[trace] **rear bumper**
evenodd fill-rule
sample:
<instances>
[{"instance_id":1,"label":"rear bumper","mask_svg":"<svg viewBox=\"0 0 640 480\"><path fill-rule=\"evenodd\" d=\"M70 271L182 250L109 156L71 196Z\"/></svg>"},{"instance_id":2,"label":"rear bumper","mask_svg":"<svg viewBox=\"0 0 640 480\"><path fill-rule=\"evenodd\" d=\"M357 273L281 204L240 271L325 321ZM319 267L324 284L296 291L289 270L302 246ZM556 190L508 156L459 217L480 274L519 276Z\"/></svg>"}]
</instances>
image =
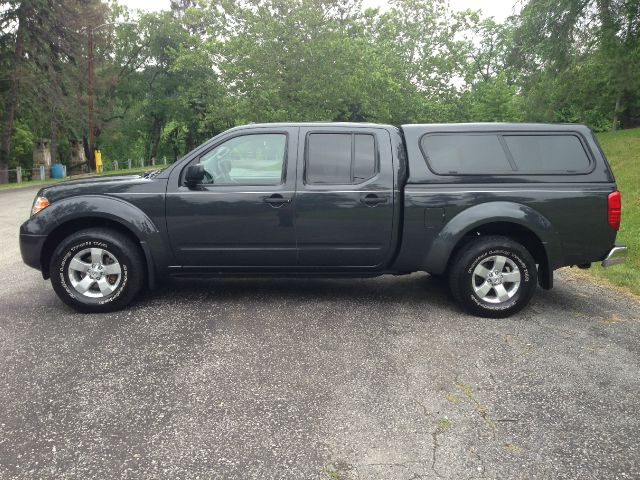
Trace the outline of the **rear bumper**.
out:
<instances>
[{"instance_id":1,"label":"rear bumper","mask_svg":"<svg viewBox=\"0 0 640 480\"><path fill-rule=\"evenodd\" d=\"M19 241L21 254L24 263L33 268L38 270L42 270L41 259L41 255L44 244L47 237L46 235L33 235L21 233Z\"/></svg>"},{"instance_id":2,"label":"rear bumper","mask_svg":"<svg viewBox=\"0 0 640 480\"><path fill-rule=\"evenodd\" d=\"M616 244L602 262L602 267L608 267L619 264L624 263L626 259L628 252L628 248L624 245Z\"/></svg>"}]
</instances>

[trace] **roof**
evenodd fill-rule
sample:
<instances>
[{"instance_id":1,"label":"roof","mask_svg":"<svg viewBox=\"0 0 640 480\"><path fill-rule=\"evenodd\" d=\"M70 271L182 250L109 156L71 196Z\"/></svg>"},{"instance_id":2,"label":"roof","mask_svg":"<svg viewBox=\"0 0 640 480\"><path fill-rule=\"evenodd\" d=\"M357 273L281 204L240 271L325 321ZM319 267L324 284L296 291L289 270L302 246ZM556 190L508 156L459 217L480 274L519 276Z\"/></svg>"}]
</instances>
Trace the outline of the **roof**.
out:
<instances>
[{"instance_id":1,"label":"roof","mask_svg":"<svg viewBox=\"0 0 640 480\"><path fill-rule=\"evenodd\" d=\"M346 127L350 128L357 127L398 128L392 125L362 122L342 122L320 121L318 122L287 122L265 123L251 123L234 127L230 130L251 127L262 128L285 127L306 127L327 126Z\"/></svg>"},{"instance_id":2,"label":"roof","mask_svg":"<svg viewBox=\"0 0 640 480\"><path fill-rule=\"evenodd\" d=\"M477 122L475 123L438 123L404 124L400 127L404 130L413 129L449 131L471 130L486 131L504 130L517 131L545 131L588 130L589 128L584 125L579 124L561 123L518 123L496 122ZM393 125L362 122L327 122L288 122L266 123L251 123L234 127L229 130L236 130L248 128L301 127L317 127L368 128L382 128L396 130L399 128Z\"/></svg>"},{"instance_id":3,"label":"roof","mask_svg":"<svg viewBox=\"0 0 640 480\"><path fill-rule=\"evenodd\" d=\"M509 123L503 122L487 123L481 122L479 123L448 123L426 124L408 124L402 125L402 130L412 130L419 129L423 131L467 131L471 130L482 131L495 131L497 130L506 131L574 131L589 130L589 127L581 124L557 123Z\"/></svg>"}]
</instances>

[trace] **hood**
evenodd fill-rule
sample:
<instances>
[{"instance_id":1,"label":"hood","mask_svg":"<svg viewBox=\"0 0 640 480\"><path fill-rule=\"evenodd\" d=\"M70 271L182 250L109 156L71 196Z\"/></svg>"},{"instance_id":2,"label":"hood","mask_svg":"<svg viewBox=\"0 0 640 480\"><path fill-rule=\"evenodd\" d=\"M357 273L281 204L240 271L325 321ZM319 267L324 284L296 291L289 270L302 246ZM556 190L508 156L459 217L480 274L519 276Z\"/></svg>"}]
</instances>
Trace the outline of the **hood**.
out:
<instances>
[{"instance_id":1,"label":"hood","mask_svg":"<svg viewBox=\"0 0 640 480\"><path fill-rule=\"evenodd\" d=\"M137 174L83 177L57 183L53 185L43 188L38 194L46 197L52 202L67 197L81 195L90 195L113 194L124 193L144 189L145 191L154 190L153 185L157 183L154 178L158 171Z\"/></svg>"},{"instance_id":2,"label":"hood","mask_svg":"<svg viewBox=\"0 0 640 480\"><path fill-rule=\"evenodd\" d=\"M126 174L124 175L89 176L66 180L55 184L45 188L45 191L51 190L60 187L66 187L78 185L100 184L136 180L144 177L142 174Z\"/></svg>"}]
</instances>

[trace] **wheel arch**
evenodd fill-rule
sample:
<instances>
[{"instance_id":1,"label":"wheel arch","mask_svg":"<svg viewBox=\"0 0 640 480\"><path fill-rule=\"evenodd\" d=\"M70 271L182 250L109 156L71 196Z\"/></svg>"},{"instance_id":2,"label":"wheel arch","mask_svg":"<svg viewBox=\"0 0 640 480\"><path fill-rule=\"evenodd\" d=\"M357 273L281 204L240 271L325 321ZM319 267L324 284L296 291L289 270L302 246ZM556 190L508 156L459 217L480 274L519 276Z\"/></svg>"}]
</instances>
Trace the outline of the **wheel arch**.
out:
<instances>
[{"instance_id":1,"label":"wheel arch","mask_svg":"<svg viewBox=\"0 0 640 480\"><path fill-rule=\"evenodd\" d=\"M95 197L84 197L85 203L82 209L74 208L74 204L66 205L70 202L55 203L46 209L49 218L55 218L55 225L46 233L47 237L43 245L40 255L40 261L43 277L50 278L49 266L52 254L62 239L75 232L88 228L108 228L117 231L131 239L141 252L146 269L148 286L154 289L156 281L156 270L153 255L149 243L159 244L159 231L150 219L143 212L133 205L118 199L94 196ZM78 196L69 200L78 201Z\"/></svg>"},{"instance_id":2,"label":"wheel arch","mask_svg":"<svg viewBox=\"0 0 640 480\"><path fill-rule=\"evenodd\" d=\"M155 286L155 276L152 257L146 242L140 240L136 234L124 224L109 218L99 217L84 217L70 220L57 226L47 237L42 249L40 259L43 277L48 279L50 275L49 268L52 255L55 249L63 239L78 231L90 228L107 228L118 232L129 238L137 247L142 257L145 266L148 285L152 288Z\"/></svg>"},{"instance_id":3,"label":"wheel arch","mask_svg":"<svg viewBox=\"0 0 640 480\"><path fill-rule=\"evenodd\" d=\"M426 260L426 270L437 274L444 273L457 253L474 237L489 235L501 235L512 239L520 243L531 253L539 267L539 283L545 290L553 286L553 269L560 255L560 244L557 233L548 219L532 208L525 205L509 202L491 202L477 205L461 212L447 223L434 241Z\"/></svg>"}]
</instances>

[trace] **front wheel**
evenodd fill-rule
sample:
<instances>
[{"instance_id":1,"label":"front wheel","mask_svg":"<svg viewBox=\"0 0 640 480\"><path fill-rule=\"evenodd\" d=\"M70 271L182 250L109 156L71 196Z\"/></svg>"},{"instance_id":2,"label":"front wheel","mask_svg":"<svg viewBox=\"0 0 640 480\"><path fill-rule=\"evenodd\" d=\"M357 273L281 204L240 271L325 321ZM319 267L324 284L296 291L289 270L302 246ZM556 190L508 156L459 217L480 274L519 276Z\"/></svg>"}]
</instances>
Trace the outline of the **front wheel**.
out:
<instances>
[{"instance_id":1,"label":"front wheel","mask_svg":"<svg viewBox=\"0 0 640 480\"><path fill-rule=\"evenodd\" d=\"M52 285L56 293L63 302L76 310L83 312L107 312L121 309L132 301L142 289L145 275L144 263L138 247L131 239L117 231L103 228L92 228L73 233L62 241L55 250L51 258L50 268Z\"/></svg>"},{"instance_id":2,"label":"front wheel","mask_svg":"<svg viewBox=\"0 0 640 480\"><path fill-rule=\"evenodd\" d=\"M528 304L534 294L537 283L537 271L534 259L524 246L508 238L499 236L488 236L475 239L468 243L455 257L450 270L450 288L455 299L469 312L479 316L493 318L503 318L518 312Z\"/></svg>"}]
</instances>

